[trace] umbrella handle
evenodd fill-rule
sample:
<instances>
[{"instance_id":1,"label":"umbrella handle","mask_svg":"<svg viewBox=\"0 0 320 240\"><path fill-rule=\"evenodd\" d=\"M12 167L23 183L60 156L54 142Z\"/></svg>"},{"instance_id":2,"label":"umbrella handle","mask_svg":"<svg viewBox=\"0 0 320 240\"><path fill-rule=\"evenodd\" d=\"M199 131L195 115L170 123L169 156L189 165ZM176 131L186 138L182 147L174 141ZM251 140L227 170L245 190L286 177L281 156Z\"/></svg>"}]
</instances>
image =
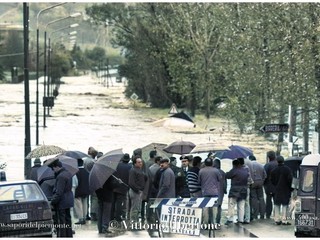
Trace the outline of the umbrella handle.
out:
<instances>
[{"instance_id":1,"label":"umbrella handle","mask_svg":"<svg viewBox=\"0 0 320 240\"><path fill-rule=\"evenodd\" d=\"M122 184L129 188L130 187L119 178L115 177L117 176L111 175L114 179L118 181L118 183Z\"/></svg>"}]
</instances>

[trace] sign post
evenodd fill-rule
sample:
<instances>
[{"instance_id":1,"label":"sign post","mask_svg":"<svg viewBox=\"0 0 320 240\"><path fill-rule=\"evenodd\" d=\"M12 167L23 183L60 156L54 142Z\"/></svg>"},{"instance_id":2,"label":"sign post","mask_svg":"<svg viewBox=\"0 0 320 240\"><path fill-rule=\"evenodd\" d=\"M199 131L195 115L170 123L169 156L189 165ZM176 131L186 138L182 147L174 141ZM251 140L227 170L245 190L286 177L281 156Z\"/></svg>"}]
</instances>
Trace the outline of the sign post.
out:
<instances>
[{"instance_id":1,"label":"sign post","mask_svg":"<svg viewBox=\"0 0 320 240\"><path fill-rule=\"evenodd\" d=\"M264 133L273 133L288 132L289 128L289 124L268 124L264 125L264 126L260 128L260 131Z\"/></svg>"}]
</instances>

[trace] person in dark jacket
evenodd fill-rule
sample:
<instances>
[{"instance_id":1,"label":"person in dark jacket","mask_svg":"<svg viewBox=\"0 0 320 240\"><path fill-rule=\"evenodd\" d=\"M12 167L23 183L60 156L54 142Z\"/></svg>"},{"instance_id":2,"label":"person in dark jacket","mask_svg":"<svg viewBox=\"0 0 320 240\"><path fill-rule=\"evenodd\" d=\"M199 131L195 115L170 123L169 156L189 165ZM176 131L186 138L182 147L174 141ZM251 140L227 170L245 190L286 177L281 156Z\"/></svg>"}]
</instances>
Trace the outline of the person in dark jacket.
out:
<instances>
[{"instance_id":1,"label":"person in dark jacket","mask_svg":"<svg viewBox=\"0 0 320 240\"><path fill-rule=\"evenodd\" d=\"M72 175L66 170L62 167L62 163L57 159L47 166L49 166L55 172L55 176L56 180L51 201L51 204L57 215L57 237L72 237L72 223L70 211L74 204L74 200L72 190Z\"/></svg>"},{"instance_id":2,"label":"person in dark jacket","mask_svg":"<svg viewBox=\"0 0 320 240\"><path fill-rule=\"evenodd\" d=\"M187 156L184 155L180 157L181 163L181 175L183 175L178 177L181 179L181 182L177 183L176 189L176 193L177 197L188 198L190 198L190 194L188 186L187 173L189 171L190 167L190 162L192 161L192 157L191 155Z\"/></svg>"},{"instance_id":3,"label":"person in dark jacket","mask_svg":"<svg viewBox=\"0 0 320 240\"><path fill-rule=\"evenodd\" d=\"M141 209L142 197L143 191L146 186L147 179L147 175L142 171L143 164L142 160L143 161L139 155L136 155L133 159L133 166L130 171L129 174L129 197L131 202L130 215L130 219L133 224L138 223L139 221L139 216Z\"/></svg>"},{"instance_id":4,"label":"person in dark jacket","mask_svg":"<svg viewBox=\"0 0 320 240\"><path fill-rule=\"evenodd\" d=\"M78 166L79 170L76 174L78 181L78 185L75 190L75 197L74 201L75 203L74 210L75 214L79 220L79 221L74 224L85 224L86 222L86 217L88 210L88 203L87 205L89 194L90 196L89 185L89 173L84 167L84 162L82 159L78 159Z\"/></svg>"},{"instance_id":5,"label":"person in dark jacket","mask_svg":"<svg viewBox=\"0 0 320 240\"><path fill-rule=\"evenodd\" d=\"M112 204L113 198L113 192L114 188L118 186L117 182L112 176L107 179L102 188L97 189L95 192L97 196L98 200L97 226L99 233L104 233L108 234L113 233L109 228L109 224L111 219Z\"/></svg>"},{"instance_id":6,"label":"person in dark jacket","mask_svg":"<svg viewBox=\"0 0 320 240\"><path fill-rule=\"evenodd\" d=\"M236 159L232 161L233 167L230 171L226 173L226 177L227 179L231 179L231 185L228 196L228 219L226 223L226 225L233 223L234 211L235 206L237 206L237 209L238 223L245 223L244 220L244 210L245 200L247 197L248 180L249 176L249 170L241 165L239 160L237 159Z\"/></svg>"},{"instance_id":7,"label":"person in dark jacket","mask_svg":"<svg viewBox=\"0 0 320 240\"><path fill-rule=\"evenodd\" d=\"M113 214L114 212L114 219L119 222L126 219L127 215L127 208L128 194L129 186L128 188L129 178L129 174L131 167L132 169L132 164L129 164L130 158L129 154L126 153L121 160L114 174L113 175L118 178L122 180L123 184L121 184L113 190L114 194L113 209L114 209Z\"/></svg>"},{"instance_id":8,"label":"person in dark jacket","mask_svg":"<svg viewBox=\"0 0 320 240\"><path fill-rule=\"evenodd\" d=\"M277 159L278 166L271 171L270 177L271 183L275 186L274 201L274 211L275 215L274 217L276 225L292 225L288 222L287 211L291 196L292 188L291 189L293 177L291 169L288 166L284 165L284 158L281 156L277 156L276 161Z\"/></svg>"},{"instance_id":9,"label":"person in dark jacket","mask_svg":"<svg viewBox=\"0 0 320 240\"><path fill-rule=\"evenodd\" d=\"M161 175L160 181L159 184L159 190L157 196L157 198L174 198L176 194L175 191L175 178L174 173L170 167L169 166L169 162L170 160L166 158L164 158L160 160L160 166L163 171Z\"/></svg>"},{"instance_id":10,"label":"person in dark jacket","mask_svg":"<svg viewBox=\"0 0 320 240\"><path fill-rule=\"evenodd\" d=\"M41 160L38 158L37 157L34 161L34 165L31 169L30 174L28 179L35 180L33 181L38 181L38 170L41 166Z\"/></svg>"},{"instance_id":11,"label":"person in dark jacket","mask_svg":"<svg viewBox=\"0 0 320 240\"><path fill-rule=\"evenodd\" d=\"M267 152L267 156L268 164L267 162L264 166L267 176L266 180L265 178L264 186L266 197L266 211L265 211L267 220L268 219L270 219L272 213L275 189L274 185L271 183L270 179L271 171L275 168L276 168L278 164L276 160L276 155L274 151L269 151Z\"/></svg>"}]
</instances>

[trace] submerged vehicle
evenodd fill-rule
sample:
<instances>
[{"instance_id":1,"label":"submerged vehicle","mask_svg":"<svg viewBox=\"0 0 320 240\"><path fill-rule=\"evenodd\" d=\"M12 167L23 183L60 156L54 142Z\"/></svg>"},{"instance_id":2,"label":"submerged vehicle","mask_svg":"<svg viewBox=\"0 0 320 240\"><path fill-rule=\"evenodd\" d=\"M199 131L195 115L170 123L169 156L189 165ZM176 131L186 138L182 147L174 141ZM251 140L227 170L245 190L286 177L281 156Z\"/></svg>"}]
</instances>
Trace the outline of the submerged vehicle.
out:
<instances>
[{"instance_id":1,"label":"submerged vehicle","mask_svg":"<svg viewBox=\"0 0 320 240\"><path fill-rule=\"evenodd\" d=\"M300 167L299 188L298 188L296 204L295 205L295 237L320 237L320 154L309 154L303 158Z\"/></svg>"}]
</instances>

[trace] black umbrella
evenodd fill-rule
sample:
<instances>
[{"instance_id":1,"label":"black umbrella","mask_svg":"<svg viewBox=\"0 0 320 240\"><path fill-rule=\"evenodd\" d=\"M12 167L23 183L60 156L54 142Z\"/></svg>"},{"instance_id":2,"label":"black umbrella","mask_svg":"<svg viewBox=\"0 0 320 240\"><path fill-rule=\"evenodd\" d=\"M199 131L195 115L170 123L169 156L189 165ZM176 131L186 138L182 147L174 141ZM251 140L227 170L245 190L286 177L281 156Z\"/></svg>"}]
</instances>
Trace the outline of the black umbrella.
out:
<instances>
[{"instance_id":1,"label":"black umbrella","mask_svg":"<svg viewBox=\"0 0 320 240\"><path fill-rule=\"evenodd\" d=\"M191 152L196 145L194 143L187 141L177 141L172 143L162 150L166 151L165 152L182 155L183 154L187 154Z\"/></svg>"},{"instance_id":2,"label":"black umbrella","mask_svg":"<svg viewBox=\"0 0 320 240\"><path fill-rule=\"evenodd\" d=\"M64 167L67 171L71 173L72 176L76 174L79 170L78 166L78 162L77 159L72 158L62 155L60 155L53 158L46 160L43 166L39 167L37 171L37 181L39 182L42 180L48 179L52 179L54 176L54 171L50 168L47 166L49 165L53 162L57 160L58 160L62 163L62 167Z\"/></svg>"},{"instance_id":3,"label":"black umbrella","mask_svg":"<svg viewBox=\"0 0 320 240\"><path fill-rule=\"evenodd\" d=\"M120 161L124 154L121 149L116 149L105 154L99 158L97 160L94 164L89 176L89 187L91 192L93 192L98 189L102 187L109 177L115 172Z\"/></svg>"},{"instance_id":4,"label":"black umbrella","mask_svg":"<svg viewBox=\"0 0 320 240\"><path fill-rule=\"evenodd\" d=\"M66 150L63 154L63 155L73 158L78 159L89 158L93 158L87 154L80 151L74 150L71 151L71 150L67 151Z\"/></svg>"}]
</instances>

